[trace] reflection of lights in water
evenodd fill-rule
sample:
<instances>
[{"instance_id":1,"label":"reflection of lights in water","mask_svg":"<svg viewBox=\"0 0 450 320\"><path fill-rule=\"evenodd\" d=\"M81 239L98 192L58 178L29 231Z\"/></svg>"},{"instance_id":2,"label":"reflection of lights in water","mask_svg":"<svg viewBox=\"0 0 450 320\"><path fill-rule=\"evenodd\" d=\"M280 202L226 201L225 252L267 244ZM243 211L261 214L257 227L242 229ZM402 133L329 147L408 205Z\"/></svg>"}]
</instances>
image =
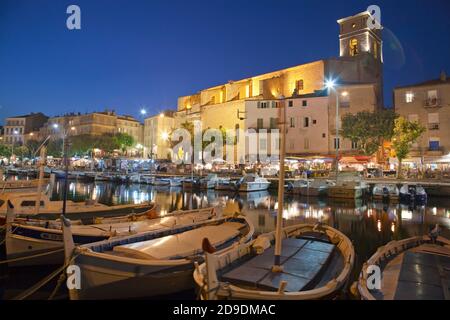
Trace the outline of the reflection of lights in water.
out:
<instances>
[{"instance_id":1,"label":"reflection of lights in water","mask_svg":"<svg viewBox=\"0 0 450 320\"><path fill-rule=\"evenodd\" d=\"M395 232L395 224L396 223L392 222L391 227L391 231L394 232Z\"/></svg>"},{"instance_id":2,"label":"reflection of lights in water","mask_svg":"<svg viewBox=\"0 0 450 320\"><path fill-rule=\"evenodd\" d=\"M432 213L433 215L437 215L437 208L435 207L432 208Z\"/></svg>"},{"instance_id":3,"label":"reflection of lights in water","mask_svg":"<svg viewBox=\"0 0 450 320\"><path fill-rule=\"evenodd\" d=\"M295 207L289 207L288 209L284 209L283 212L283 218L287 219L291 219L295 217L299 216L299 210Z\"/></svg>"},{"instance_id":4,"label":"reflection of lights in water","mask_svg":"<svg viewBox=\"0 0 450 320\"><path fill-rule=\"evenodd\" d=\"M402 220L412 220L412 211L407 210L403 209L401 212Z\"/></svg>"},{"instance_id":5,"label":"reflection of lights in water","mask_svg":"<svg viewBox=\"0 0 450 320\"><path fill-rule=\"evenodd\" d=\"M367 216L369 219L372 215L372 209L371 208L367 210Z\"/></svg>"},{"instance_id":6,"label":"reflection of lights in water","mask_svg":"<svg viewBox=\"0 0 450 320\"><path fill-rule=\"evenodd\" d=\"M278 202L275 202L274 206L274 210L277 210L278 208Z\"/></svg>"},{"instance_id":7,"label":"reflection of lights in water","mask_svg":"<svg viewBox=\"0 0 450 320\"><path fill-rule=\"evenodd\" d=\"M377 228L380 233L381 231L381 226L382 228L381 221L379 220L377 220Z\"/></svg>"},{"instance_id":8,"label":"reflection of lights in water","mask_svg":"<svg viewBox=\"0 0 450 320\"><path fill-rule=\"evenodd\" d=\"M159 216L164 216L168 214L168 211L165 209L161 209L159 214L161 215Z\"/></svg>"}]
</instances>

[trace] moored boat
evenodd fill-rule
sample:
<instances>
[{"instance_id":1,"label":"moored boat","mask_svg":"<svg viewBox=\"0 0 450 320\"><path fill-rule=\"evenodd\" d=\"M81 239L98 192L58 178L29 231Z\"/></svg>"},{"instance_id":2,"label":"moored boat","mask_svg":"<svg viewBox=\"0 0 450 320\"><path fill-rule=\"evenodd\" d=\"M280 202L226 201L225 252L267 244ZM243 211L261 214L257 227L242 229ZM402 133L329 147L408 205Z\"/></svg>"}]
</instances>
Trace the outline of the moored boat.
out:
<instances>
[{"instance_id":1,"label":"moored boat","mask_svg":"<svg viewBox=\"0 0 450 320\"><path fill-rule=\"evenodd\" d=\"M400 201L405 202L412 202L421 204L422 203L426 203L427 199L427 194L424 188L419 185L405 184L400 188Z\"/></svg>"},{"instance_id":2,"label":"moored boat","mask_svg":"<svg viewBox=\"0 0 450 320\"><path fill-rule=\"evenodd\" d=\"M302 300L332 298L341 292L346 286L354 264L355 254L352 243L343 233L329 226L302 224L282 228L282 246L280 258L280 269L274 269L275 237L275 232L260 235L256 240L239 246L223 253L207 254L205 263L196 268L193 275L196 285L202 299L239 299L260 300L264 299L277 300Z\"/></svg>"},{"instance_id":3,"label":"moored boat","mask_svg":"<svg viewBox=\"0 0 450 320\"><path fill-rule=\"evenodd\" d=\"M129 216L100 219L94 224L85 225L80 221L71 221L73 238L74 242L79 245L115 238L152 231L167 229L176 226L188 225L195 221L205 221L215 216L214 208L205 208L195 210L175 211L160 217L150 219L146 216L127 215ZM7 227L6 240L6 253L8 259L14 259L39 255L35 258L30 258L16 262L13 266L62 264L64 260L63 250L57 250L63 248L61 224L60 220L51 221L33 220L20 220L13 221L8 217L10 222Z\"/></svg>"},{"instance_id":4,"label":"moored boat","mask_svg":"<svg viewBox=\"0 0 450 320\"><path fill-rule=\"evenodd\" d=\"M374 199L384 199L394 201L399 199L399 190L396 185L397 184L389 184L384 183L386 184L375 184L373 188L372 193Z\"/></svg>"},{"instance_id":5,"label":"moored boat","mask_svg":"<svg viewBox=\"0 0 450 320\"><path fill-rule=\"evenodd\" d=\"M71 298L88 299L117 298L129 298L148 297L173 293L193 288L192 275L194 263L203 261L202 241L205 236L222 252L250 240L255 230L246 217L237 217L225 217L203 221L192 221L190 225L177 226L164 230L152 231L117 239L112 239L75 247L73 243L69 220L64 220L63 227L66 259L80 268L81 286L79 290L74 289L70 291Z\"/></svg>"},{"instance_id":6,"label":"moored boat","mask_svg":"<svg viewBox=\"0 0 450 320\"><path fill-rule=\"evenodd\" d=\"M237 191L242 192L263 191L268 189L270 185L270 180L269 182L266 178L260 177L256 174L247 174L239 180L236 184L236 187Z\"/></svg>"},{"instance_id":7,"label":"moored boat","mask_svg":"<svg viewBox=\"0 0 450 320\"><path fill-rule=\"evenodd\" d=\"M431 234L427 236L419 236L391 242L379 248L376 252L363 266L357 285L358 293L363 300L449 300L448 277L450 266L450 240L436 235ZM378 279L373 278L378 275Z\"/></svg>"}]
</instances>

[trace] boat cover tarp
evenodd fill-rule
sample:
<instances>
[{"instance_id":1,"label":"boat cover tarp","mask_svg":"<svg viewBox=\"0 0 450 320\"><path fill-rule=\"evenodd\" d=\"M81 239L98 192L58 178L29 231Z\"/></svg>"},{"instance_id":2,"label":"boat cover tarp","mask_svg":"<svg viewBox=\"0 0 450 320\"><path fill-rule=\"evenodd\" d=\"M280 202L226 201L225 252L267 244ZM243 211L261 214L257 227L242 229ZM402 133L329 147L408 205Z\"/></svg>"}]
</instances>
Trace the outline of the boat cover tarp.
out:
<instances>
[{"instance_id":1,"label":"boat cover tarp","mask_svg":"<svg viewBox=\"0 0 450 320\"><path fill-rule=\"evenodd\" d=\"M140 242L117 246L112 249L117 252L128 253L131 255L144 259L152 259L164 260L194 255L202 252L202 242L204 238L208 238L211 244L216 247L234 238L240 234L239 229L245 226L241 223L235 222L227 222L217 225L205 226L178 234Z\"/></svg>"},{"instance_id":2,"label":"boat cover tarp","mask_svg":"<svg viewBox=\"0 0 450 320\"><path fill-rule=\"evenodd\" d=\"M236 268L229 271L222 276L222 280L232 283L245 285L251 287L265 290L276 291L279 287L281 281L287 281L287 286L285 290L289 292L296 292L300 291L314 281L326 265L335 248L333 244L316 241L301 239L288 238L283 240L282 244L281 263L284 271L275 273L271 271L274 261L274 246L267 250L263 254L258 255Z\"/></svg>"},{"instance_id":3,"label":"boat cover tarp","mask_svg":"<svg viewBox=\"0 0 450 320\"><path fill-rule=\"evenodd\" d=\"M450 287L450 257L441 255L418 252L406 252L402 263L394 300L445 300Z\"/></svg>"}]
</instances>

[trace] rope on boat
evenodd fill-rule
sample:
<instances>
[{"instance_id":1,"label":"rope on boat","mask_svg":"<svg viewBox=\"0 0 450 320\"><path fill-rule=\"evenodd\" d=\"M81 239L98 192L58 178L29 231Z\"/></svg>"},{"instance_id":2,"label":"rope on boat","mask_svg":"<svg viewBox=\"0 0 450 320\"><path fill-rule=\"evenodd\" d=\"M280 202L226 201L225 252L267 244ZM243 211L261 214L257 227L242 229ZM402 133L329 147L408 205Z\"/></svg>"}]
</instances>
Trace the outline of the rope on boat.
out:
<instances>
[{"instance_id":1,"label":"rope on boat","mask_svg":"<svg viewBox=\"0 0 450 320\"><path fill-rule=\"evenodd\" d=\"M42 253L29 256L21 257L7 260L1 261L0 260L0 265L5 264L12 263L29 259L40 257L56 253L62 251L64 251L64 247L60 249L54 250L47 252Z\"/></svg>"},{"instance_id":2,"label":"rope on boat","mask_svg":"<svg viewBox=\"0 0 450 320\"><path fill-rule=\"evenodd\" d=\"M59 274L62 272L63 273L66 268L71 264L76 257L76 256L72 255L72 257L65 263L59 268L43 279L34 285L24 292L13 298L12 300L23 300L27 298L36 292L41 288L48 283ZM53 298L62 283L61 278L58 281L57 286L52 293L49 298Z\"/></svg>"},{"instance_id":3,"label":"rope on boat","mask_svg":"<svg viewBox=\"0 0 450 320\"><path fill-rule=\"evenodd\" d=\"M60 276L58 280L57 284L52 292L49 297L48 300L53 300L54 297L59 290L62 284L66 278L66 274L65 272L61 272ZM72 262L72 258L70 261Z\"/></svg>"}]
</instances>

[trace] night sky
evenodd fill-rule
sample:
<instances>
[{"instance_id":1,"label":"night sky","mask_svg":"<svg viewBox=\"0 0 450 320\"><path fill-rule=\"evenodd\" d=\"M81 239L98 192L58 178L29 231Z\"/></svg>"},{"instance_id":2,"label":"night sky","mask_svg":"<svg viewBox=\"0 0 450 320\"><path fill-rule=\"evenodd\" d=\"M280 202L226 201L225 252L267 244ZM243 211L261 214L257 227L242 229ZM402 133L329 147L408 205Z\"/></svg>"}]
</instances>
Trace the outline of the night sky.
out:
<instances>
[{"instance_id":1,"label":"night sky","mask_svg":"<svg viewBox=\"0 0 450 320\"><path fill-rule=\"evenodd\" d=\"M40 111L52 116L72 111L83 112L113 109L120 113L138 116L141 106L145 106L151 115L168 108L176 109L177 97L194 93L201 89L255 75L324 58L338 56L338 26L335 20L364 11L370 3L380 5L382 12L384 51L385 99L387 107L392 105L392 88L438 77L443 68L450 77L450 0L402 1L301 1L265 0L191 1L53 0L0 0L0 124L8 116ZM74 3L81 7L81 30L69 31L66 27L66 7Z\"/></svg>"}]
</instances>

